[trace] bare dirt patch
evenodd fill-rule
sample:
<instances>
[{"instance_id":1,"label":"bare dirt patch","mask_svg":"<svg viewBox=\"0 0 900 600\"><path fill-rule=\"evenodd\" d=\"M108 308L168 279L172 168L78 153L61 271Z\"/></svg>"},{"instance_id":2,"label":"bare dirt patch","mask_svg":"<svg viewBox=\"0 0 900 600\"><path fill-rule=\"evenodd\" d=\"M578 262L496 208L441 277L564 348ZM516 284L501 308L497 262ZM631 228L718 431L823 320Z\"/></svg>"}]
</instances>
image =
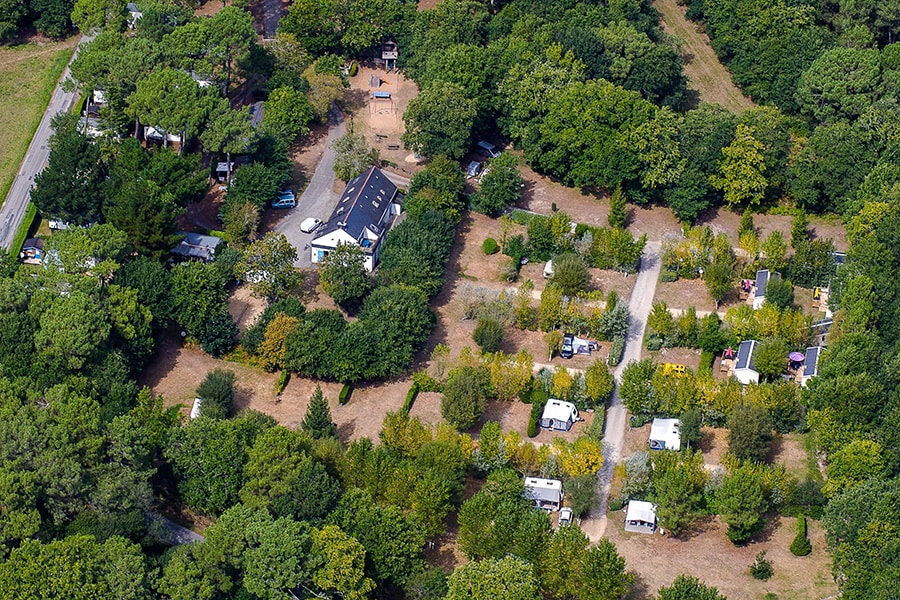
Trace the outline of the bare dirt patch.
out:
<instances>
[{"instance_id":1,"label":"bare dirt patch","mask_svg":"<svg viewBox=\"0 0 900 600\"><path fill-rule=\"evenodd\" d=\"M405 130L402 117L411 99L417 96L419 92L417 85L397 70L389 71L369 65L360 65L357 74L349 79L350 89L345 93L343 105L349 115L348 129L365 137L370 147L377 149L382 160L405 176L411 176L417 169L419 162L403 146L400 138ZM376 91L390 93L390 98L373 98Z\"/></svg>"},{"instance_id":2,"label":"bare dirt patch","mask_svg":"<svg viewBox=\"0 0 900 600\"><path fill-rule=\"evenodd\" d=\"M746 546L736 548L726 537L727 526L716 518L702 519L687 536L681 539L656 534L652 535L625 532L623 526L624 511L611 512L606 534L626 561L626 569L636 574L636 580L628 599L650 599L660 587L670 584L678 575L687 574L718 588L719 592L730 598L762 599L766 593L776 593L780 599L806 600L826 598L835 594L837 589L830 575L831 560L825 548L823 531L817 522L808 519L809 534L814 553L805 557L794 557L788 549L796 530L796 519L771 516L771 523ZM749 574L749 568L758 552L767 551L767 558L773 562L775 576L764 582L753 579Z\"/></svg>"},{"instance_id":3,"label":"bare dirt patch","mask_svg":"<svg viewBox=\"0 0 900 600\"><path fill-rule=\"evenodd\" d=\"M682 364L695 371L699 368L700 350L680 347L674 348L664 348L656 352L650 352L643 346L641 354L641 359L652 357L659 363L665 363Z\"/></svg>"},{"instance_id":4,"label":"bare dirt patch","mask_svg":"<svg viewBox=\"0 0 900 600\"><path fill-rule=\"evenodd\" d=\"M235 289L228 299L228 309L230 314L237 324L240 331L245 332L254 322L258 316L262 313L266 306L266 301L260 298L254 297L248 288L242 286Z\"/></svg>"},{"instance_id":5,"label":"bare dirt patch","mask_svg":"<svg viewBox=\"0 0 900 600\"><path fill-rule=\"evenodd\" d=\"M809 456L805 447L803 434L797 433L777 435L773 441L769 455L769 461L773 464L783 464L789 473L799 480L805 479L809 474Z\"/></svg>"}]
</instances>

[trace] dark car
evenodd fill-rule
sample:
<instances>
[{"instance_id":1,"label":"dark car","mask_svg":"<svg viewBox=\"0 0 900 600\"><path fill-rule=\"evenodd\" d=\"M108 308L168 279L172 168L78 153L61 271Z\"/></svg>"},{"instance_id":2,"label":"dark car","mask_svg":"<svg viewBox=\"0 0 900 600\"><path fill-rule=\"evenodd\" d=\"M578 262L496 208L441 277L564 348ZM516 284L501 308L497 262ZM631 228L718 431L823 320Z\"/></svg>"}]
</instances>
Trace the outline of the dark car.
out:
<instances>
[{"instance_id":1,"label":"dark car","mask_svg":"<svg viewBox=\"0 0 900 600\"><path fill-rule=\"evenodd\" d=\"M564 334L563 340L560 352L560 356L565 359L572 359L574 352L574 334Z\"/></svg>"}]
</instances>

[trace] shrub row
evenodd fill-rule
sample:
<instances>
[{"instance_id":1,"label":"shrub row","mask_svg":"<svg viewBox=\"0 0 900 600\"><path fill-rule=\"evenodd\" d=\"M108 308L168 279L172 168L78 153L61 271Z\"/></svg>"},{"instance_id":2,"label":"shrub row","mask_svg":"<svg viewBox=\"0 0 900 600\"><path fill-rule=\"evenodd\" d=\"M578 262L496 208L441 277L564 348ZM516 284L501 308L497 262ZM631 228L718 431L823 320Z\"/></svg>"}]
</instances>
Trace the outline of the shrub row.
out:
<instances>
[{"instance_id":1,"label":"shrub row","mask_svg":"<svg viewBox=\"0 0 900 600\"><path fill-rule=\"evenodd\" d=\"M625 345L625 338L621 336L616 336L612 343L608 359L609 365L616 366L620 364L624 353Z\"/></svg>"},{"instance_id":2,"label":"shrub row","mask_svg":"<svg viewBox=\"0 0 900 600\"><path fill-rule=\"evenodd\" d=\"M417 396L419 392L419 388L417 383L413 382L406 396L403 408L403 412L409 413Z\"/></svg>"}]
</instances>

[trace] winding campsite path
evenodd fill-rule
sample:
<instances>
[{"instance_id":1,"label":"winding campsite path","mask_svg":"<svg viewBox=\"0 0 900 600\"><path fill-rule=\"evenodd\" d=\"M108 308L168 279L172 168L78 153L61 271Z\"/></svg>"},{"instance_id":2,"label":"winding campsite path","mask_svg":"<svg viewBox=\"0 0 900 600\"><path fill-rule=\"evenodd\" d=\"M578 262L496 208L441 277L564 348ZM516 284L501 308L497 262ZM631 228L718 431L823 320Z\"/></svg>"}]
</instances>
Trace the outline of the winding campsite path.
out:
<instances>
[{"instance_id":1,"label":"winding campsite path","mask_svg":"<svg viewBox=\"0 0 900 600\"><path fill-rule=\"evenodd\" d=\"M652 304L661 269L660 242L648 242L643 252L640 270L635 286L629 299L629 307L632 321L622 361L614 372L616 384L610 404L606 412L604 435L604 460L602 468L598 475L599 500L591 516L582 523L582 527L592 542L597 542L602 538L606 530L608 501L615 467L620 460L627 423L627 411L619 394L619 385L625 368L630 362L640 360L642 346L646 322L652 308Z\"/></svg>"},{"instance_id":2,"label":"winding campsite path","mask_svg":"<svg viewBox=\"0 0 900 600\"><path fill-rule=\"evenodd\" d=\"M708 35L698 30L697 26L685 17L685 8L677 4L676 0L654 0L653 5L661 14L663 28L667 33L681 39L684 44L682 49L683 69L690 82L689 86L697 91L700 102L717 103L737 114L755 106L753 101L744 95L734 83L730 72L719 60L711 46Z\"/></svg>"}]
</instances>

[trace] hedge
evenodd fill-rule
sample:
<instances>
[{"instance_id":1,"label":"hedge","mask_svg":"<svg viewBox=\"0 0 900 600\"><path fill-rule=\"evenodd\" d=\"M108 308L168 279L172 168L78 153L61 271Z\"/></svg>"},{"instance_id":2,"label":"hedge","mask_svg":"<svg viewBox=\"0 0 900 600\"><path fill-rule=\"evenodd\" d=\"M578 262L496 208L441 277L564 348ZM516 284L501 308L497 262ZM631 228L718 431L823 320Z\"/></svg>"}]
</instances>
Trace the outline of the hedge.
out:
<instances>
[{"instance_id":1,"label":"hedge","mask_svg":"<svg viewBox=\"0 0 900 600\"><path fill-rule=\"evenodd\" d=\"M538 423L540 419L544 404L535 402L532 406L527 429L527 435L531 438L535 437L538 433Z\"/></svg>"},{"instance_id":2,"label":"hedge","mask_svg":"<svg viewBox=\"0 0 900 600\"><path fill-rule=\"evenodd\" d=\"M29 237L37 215L37 208L34 203L28 202L21 222L17 230L9 250L9 256L18 259L25 241Z\"/></svg>"},{"instance_id":3,"label":"hedge","mask_svg":"<svg viewBox=\"0 0 900 600\"><path fill-rule=\"evenodd\" d=\"M411 409L416 398L419 392L419 387L417 383L413 382L406 396L405 402L402 410L408 414Z\"/></svg>"},{"instance_id":4,"label":"hedge","mask_svg":"<svg viewBox=\"0 0 900 600\"><path fill-rule=\"evenodd\" d=\"M340 392L339 397L339 404L343 405L348 402L351 394L352 388L350 384L344 384Z\"/></svg>"},{"instance_id":5,"label":"hedge","mask_svg":"<svg viewBox=\"0 0 900 600\"><path fill-rule=\"evenodd\" d=\"M608 359L608 364L612 366L617 366L621 361L624 353L625 343L624 337L620 336L616 336L613 340Z\"/></svg>"},{"instance_id":6,"label":"hedge","mask_svg":"<svg viewBox=\"0 0 900 600\"><path fill-rule=\"evenodd\" d=\"M802 513L798 515L797 522L798 531L790 546L790 550L792 554L799 557L809 555L812 549L811 544L807 537L806 517Z\"/></svg>"},{"instance_id":7,"label":"hedge","mask_svg":"<svg viewBox=\"0 0 900 600\"><path fill-rule=\"evenodd\" d=\"M276 385L275 395L280 396L287 384L289 379L289 372L283 368L280 375Z\"/></svg>"}]
</instances>

